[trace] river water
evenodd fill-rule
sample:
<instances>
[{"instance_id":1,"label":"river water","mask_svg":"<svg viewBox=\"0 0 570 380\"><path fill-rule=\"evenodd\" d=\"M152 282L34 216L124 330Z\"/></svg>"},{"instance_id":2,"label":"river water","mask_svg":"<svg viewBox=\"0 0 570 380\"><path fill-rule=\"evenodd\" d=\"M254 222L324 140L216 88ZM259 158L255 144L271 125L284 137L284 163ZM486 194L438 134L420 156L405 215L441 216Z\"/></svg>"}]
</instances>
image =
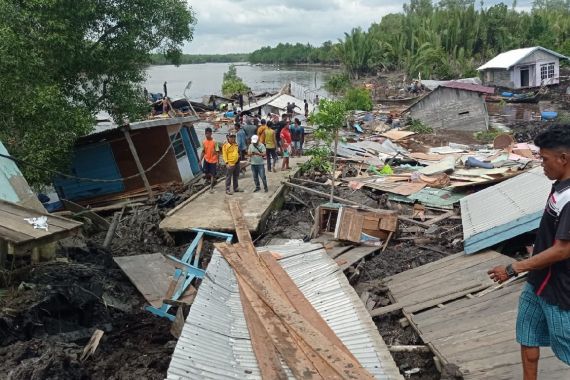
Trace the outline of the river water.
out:
<instances>
[{"instance_id":1,"label":"river water","mask_svg":"<svg viewBox=\"0 0 570 380\"><path fill-rule=\"evenodd\" d=\"M181 97L188 82L193 81L188 94L191 100L202 101L202 96L213 94L221 95L221 86L224 72L228 71L229 63L207 63L205 64L191 64L176 66L171 65L151 66L147 71L148 76L145 85L149 93L163 92L163 83L167 81L168 96L174 99ZM247 64L236 64L237 73L255 93L266 91L278 91L282 85L290 81L296 82L310 89L317 89L322 87L330 75L335 73L335 69L318 67L286 67L264 66L254 66Z\"/></svg>"}]
</instances>

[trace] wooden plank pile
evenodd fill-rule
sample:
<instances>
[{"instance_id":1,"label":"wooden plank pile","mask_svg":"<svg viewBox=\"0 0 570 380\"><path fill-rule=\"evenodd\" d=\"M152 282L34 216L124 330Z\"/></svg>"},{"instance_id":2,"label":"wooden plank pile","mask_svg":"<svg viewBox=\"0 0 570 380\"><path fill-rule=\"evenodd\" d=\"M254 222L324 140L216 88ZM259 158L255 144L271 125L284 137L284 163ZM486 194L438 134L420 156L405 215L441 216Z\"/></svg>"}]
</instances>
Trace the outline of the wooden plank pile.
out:
<instances>
[{"instance_id":1,"label":"wooden plank pile","mask_svg":"<svg viewBox=\"0 0 570 380\"><path fill-rule=\"evenodd\" d=\"M235 271L248 328L252 339L253 349L261 371L263 379L287 379L287 374L281 363L284 362L297 379L373 379L372 375L365 370L304 296L288 275L277 262L278 255L267 252L257 253L238 202L234 200L229 203L239 243L232 245L226 243L216 244L217 248Z\"/></svg>"}]
</instances>

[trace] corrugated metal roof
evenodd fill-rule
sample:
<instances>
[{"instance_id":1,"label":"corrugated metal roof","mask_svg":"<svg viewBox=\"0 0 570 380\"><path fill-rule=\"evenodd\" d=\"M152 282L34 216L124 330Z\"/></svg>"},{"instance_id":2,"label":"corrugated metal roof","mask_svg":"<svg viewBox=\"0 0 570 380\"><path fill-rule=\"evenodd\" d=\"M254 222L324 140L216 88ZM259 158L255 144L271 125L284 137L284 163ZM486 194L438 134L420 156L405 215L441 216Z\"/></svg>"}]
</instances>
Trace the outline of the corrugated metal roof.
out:
<instances>
[{"instance_id":1,"label":"corrugated metal roof","mask_svg":"<svg viewBox=\"0 0 570 380\"><path fill-rule=\"evenodd\" d=\"M431 90L433 90L439 86L443 84L448 82L449 81L430 80L422 79L421 82L424 86ZM452 81L457 82L463 83L478 84L482 84L481 80L477 77L472 77L474 78L465 78L455 79Z\"/></svg>"},{"instance_id":2,"label":"corrugated metal roof","mask_svg":"<svg viewBox=\"0 0 570 380\"><path fill-rule=\"evenodd\" d=\"M216 250L213 255L174 352L168 371L168 380L193 379L262 379L253 351L239 295L238 287L233 270ZM297 243L290 245L265 247L257 249L279 252L283 257L279 262L306 297L348 348L366 369L378 379L403 379L369 314L338 266L327 254L320 244ZM294 378L289 369L284 365L290 379Z\"/></svg>"},{"instance_id":3,"label":"corrugated metal roof","mask_svg":"<svg viewBox=\"0 0 570 380\"><path fill-rule=\"evenodd\" d=\"M505 52L498 55L483 65L478 68L479 71L492 68L499 69L504 69L508 70L519 62L523 59L537 50L541 50L560 58L564 59L568 59L568 57L548 49L539 46L526 48L516 49Z\"/></svg>"},{"instance_id":4,"label":"corrugated metal roof","mask_svg":"<svg viewBox=\"0 0 570 380\"><path fill-rule=\"evenodd\" d=\"M485 86L479 84L467 83L455 81L449 81L439 85L442 87L469 91L488 94L494 94L494 88Z\"/></svg>"},{"instance_id":5,"label":"corrugated metal roof","mask_svg":"<svg viewBox=\"0 0 570 380\"><path fill-rule=\"evenodd\" d=\"M538 227L551 187L552 182L542 173L542 167L537 167L527 172L488 188L463 198L461 202L461 209L465 252L469 254L479 251L526 232L532 231Z\"/></svg>"}]
</instances>

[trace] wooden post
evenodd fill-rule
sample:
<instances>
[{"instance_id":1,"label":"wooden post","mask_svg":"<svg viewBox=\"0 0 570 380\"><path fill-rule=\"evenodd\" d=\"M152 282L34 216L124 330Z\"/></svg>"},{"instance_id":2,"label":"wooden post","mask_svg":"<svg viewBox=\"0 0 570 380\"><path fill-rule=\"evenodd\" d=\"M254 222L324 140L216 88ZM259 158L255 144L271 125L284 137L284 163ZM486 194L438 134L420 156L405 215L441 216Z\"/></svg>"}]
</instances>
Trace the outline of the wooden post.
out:
<instances>
[{"instance_id":1,"label":"wooden post","mask_svg":"<svg viewBox=\"0 0 570 380\"><path fill-rule=\"evenodd\" d=\"M330 203L333 203L334 199L335 181L336 170L337 164L337 154L338 144L339 130L338 126L335 130L335 140L333 161L332 178L331 188L330 199Z\"/></svg>"},{"instance_id":2,"label":"wooden post","mask_svg":"<svg viewBox=\"0 0 570 380\"><path fill-rule=\"evenodd\" d=\"M5 241L0 239L0 270L2 269L6 269L8 252L8 243Z\"/></svg>"},{"instance_id":3,"label":"wooden post","mask_svg":"<svg viewBox=\"0 0 570 380\"><path fill-rule=\"evenodd\" d=\"M131 152L135 161L139 173L142 179L150 200L153 200L154 196L149 182L145 172L140 161L139 157L133 142L128 129L124 128L123 131Z\"/></svg>"}]
</instances>

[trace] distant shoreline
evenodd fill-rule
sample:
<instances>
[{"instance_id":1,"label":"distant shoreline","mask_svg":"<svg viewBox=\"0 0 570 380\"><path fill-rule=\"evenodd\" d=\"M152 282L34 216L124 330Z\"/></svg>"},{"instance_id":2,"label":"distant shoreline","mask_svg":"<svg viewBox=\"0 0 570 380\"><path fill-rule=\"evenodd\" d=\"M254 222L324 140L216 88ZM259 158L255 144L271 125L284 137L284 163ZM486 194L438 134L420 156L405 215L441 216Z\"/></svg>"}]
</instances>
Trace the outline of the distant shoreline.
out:
<instances>
[{"instance_id":1,"label":"distant shoreline","mask_svg":"<svg viewBox=\"0 0 570 380\"><path fill-rule=\"evenodd\" d=\"M255 63L253 64L249 62L239 61L233 61L231 62L210 62L188 63L182 63L178 66L187 65L193 65L216 64L233 64L237 66L249 66L272 67L305 67L318 68L337 69L341 69L341 65L339 64L306 63L276 64L270 63ZM175 65L170 63L153 63L148 66L160 66Z\"/></svg>"}]
</instances>

